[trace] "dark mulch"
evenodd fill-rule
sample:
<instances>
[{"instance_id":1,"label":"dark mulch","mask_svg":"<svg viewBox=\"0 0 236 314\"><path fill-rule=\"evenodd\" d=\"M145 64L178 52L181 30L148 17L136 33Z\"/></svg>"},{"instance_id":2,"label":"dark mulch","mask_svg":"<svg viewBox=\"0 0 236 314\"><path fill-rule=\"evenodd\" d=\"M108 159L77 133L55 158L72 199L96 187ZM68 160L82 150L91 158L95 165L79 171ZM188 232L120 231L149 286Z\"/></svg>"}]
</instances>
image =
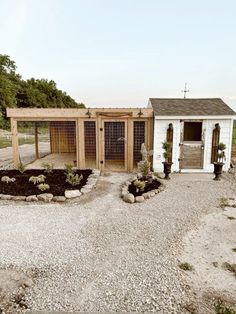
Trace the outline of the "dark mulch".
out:
<instances>
[{"instance_id":1,"label":"dark mulch","mask_svg":"<svg viewBox=\"0 0 236 314\"><path fill-rule=\"evenodd\" d=\"M83 178L80 182L80 184L74 187L65 181L66 180L65 169L55 169L50 173L45 173L44 170L33 169L31 170L27 170L22 174L17 170L0 170L0 194L15 195L22 195L26 196L33 195L37 195L43 193L51 193L56 196L63 196L66 189L67 190L80 189L86 184L88 176L93 172L89 169L75 171L80 175L83 174ZM46 175L45 183L49 185L50 189L43 192L38 189L36 184L35 186L32 182L29 182L29 178L32 176L37 176L41 174ZM1 177L6 176L11 178L14 177L17 181L10 183L1 182Z\"/></svg>"},{"instance_id":2,"label":"dark mulch","mask_svg":"<svg viewBox=\"0 0 236 314\"><path fill-rule=\"evenodd\" d=\"M142 191L136 192L136 188L133 183L132 181L130 185L129 186L128 191L134 195L136 198L136 196L140 196L144 193L148 192L152 190L157 189L160 187L161 183L157 179L153 179L152 182L144 181L146 182L145 187L146 188ZM140 179L143 181L145 180Z\"/></svg>"}]
</instances>

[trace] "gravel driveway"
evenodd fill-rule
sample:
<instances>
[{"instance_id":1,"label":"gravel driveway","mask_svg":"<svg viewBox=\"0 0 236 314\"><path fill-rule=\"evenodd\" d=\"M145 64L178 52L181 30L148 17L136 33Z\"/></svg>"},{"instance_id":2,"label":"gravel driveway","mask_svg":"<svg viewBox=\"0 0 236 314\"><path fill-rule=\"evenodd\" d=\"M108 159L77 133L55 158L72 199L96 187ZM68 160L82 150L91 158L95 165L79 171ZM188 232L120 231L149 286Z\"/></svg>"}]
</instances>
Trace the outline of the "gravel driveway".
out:
<instances>
[{"instance_id":1,"label":"gravel driveway","mask_svg":"<svg viewBox=\"0 0 236 314\"><path fill-rule=\"evenodd\" d=\"M26 296L26 302L31 310L58 311L108 311L130 311L169 313L185 313L182 307L188 300L183 271L178 268L178 257L182 247L181 239L199 220L204 214L216 211L219 197L226 196L232 186L227 180L216 182L212 180L212 175L175 174L167 184L167 188L155 197L142 204L126 204L119 197L119 185L127 179L129 175L113 173L112 175L101 177L96 190L78 201L64 205L54 204L28 204L0 203L0 268L10 267L29 274L36 273L33 287L28 289Z\"/></svg>"}]
</instances>

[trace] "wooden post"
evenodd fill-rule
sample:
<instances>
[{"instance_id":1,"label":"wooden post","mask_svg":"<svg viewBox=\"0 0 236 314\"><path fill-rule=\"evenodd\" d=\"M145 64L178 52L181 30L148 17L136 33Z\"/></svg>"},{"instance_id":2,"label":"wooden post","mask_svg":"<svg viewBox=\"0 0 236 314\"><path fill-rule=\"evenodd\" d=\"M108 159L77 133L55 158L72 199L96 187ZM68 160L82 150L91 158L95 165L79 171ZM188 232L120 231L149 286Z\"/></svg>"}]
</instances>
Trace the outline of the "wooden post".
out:
<instances>
[{"instance_id":1,"label":"wooden post","mask_svg":"<svg viewBox=\"0 0 236 314\"><path fill-rule=\"evenodd\" d=\"M134 136L133 131L133 122L132 120L128 118L127 137L127 165L128 171L132 171L133 169L133 147L134 145L133 140Z\"/></svg>"},{"instance_id":2,"label":"wooden post","mask_svg":"<svg viewBox=\"0 0 236 314\"><path fill-rule=\"evenodd\" d=\"M16 120L13 118L11 118L11 125L12 141L13 160L15 166L17 166L19 164L20 160L18 145L18 141L17 126L17 120Z\"/></svg>"},{"instance_id":3,"label":"wooden post","mask_svg":"<svg viewBox=\"0 0 236 314\"><path fill-rule=\"evenodd\" d=\"M35 123L35 158L38 159L39 159L39 153L38 138L38 126L36 121Z\"/></svg>"},{"instance_id":4,"label":"wooden post","mask_svg":"<svg viewBox=\"0 0 236 314\"><path fill-rule=\"evenodd\" d=\"M80 169L85 168L85 160L84 137L84 121L82 119L78 119L78 155L79 167L82 168Z\"/></svg>"}]
</instances>

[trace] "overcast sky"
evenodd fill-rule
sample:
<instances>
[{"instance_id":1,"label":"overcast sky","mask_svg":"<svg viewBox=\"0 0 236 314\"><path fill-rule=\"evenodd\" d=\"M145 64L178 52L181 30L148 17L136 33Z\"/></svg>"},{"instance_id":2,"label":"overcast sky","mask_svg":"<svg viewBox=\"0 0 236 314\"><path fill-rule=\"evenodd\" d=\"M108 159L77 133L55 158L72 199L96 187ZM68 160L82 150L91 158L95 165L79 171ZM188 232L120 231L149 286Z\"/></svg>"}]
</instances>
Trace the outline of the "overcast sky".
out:
<instances>
[{"instance_id":1,"label":"overcast sky","mask_svg":"<svg viewBox=\"0 0 236 314\"><path fill-rule=\"evenodd\" d=\"M222 97L229 105L236 105L236 0L228 0L107 0L0 0L0 53L8 54L16 63L24 79L32 77L53 79L57 83L59 88L64 90L79 102L83 102L88 106L130 106L146 106L149 97L182 97L181 91L186 81L190 90L187 97Z\"/></svg>"}]
</instances>

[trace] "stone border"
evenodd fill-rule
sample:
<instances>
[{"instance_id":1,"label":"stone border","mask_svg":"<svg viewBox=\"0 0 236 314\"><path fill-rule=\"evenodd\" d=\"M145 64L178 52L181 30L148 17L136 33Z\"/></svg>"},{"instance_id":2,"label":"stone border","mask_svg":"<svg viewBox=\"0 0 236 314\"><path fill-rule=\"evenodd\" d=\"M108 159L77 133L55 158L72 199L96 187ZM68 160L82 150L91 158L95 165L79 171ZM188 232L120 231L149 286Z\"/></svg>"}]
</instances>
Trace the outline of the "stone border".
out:
<instances>
[{"instance_id":1,"label":"stone border","mask_svg":"<svg viewBox=\"0 0 236 314\"><path fill-rule=\"evenodd\" d=\"M138 175L133 177L129 180L125 182L122 186L121 191L121 197L123 200L124 201L128 203L141 203L148 199L149 199L159 193L165 189L165 185L156 177L154 177L152 178L158 180L161 184L159 188L157 189L152 190L148 192L143 193L142 195L138 196L135 197L132 193L128 192L128 188L129 186L134 180L139 179L140 179L141 175L139 173Z\"/></svg>"},{"instance_id":2,"label":"stone border","mask_svg":"<svg viewBox=\"0 0 236 314\"><path fill-rule=\"evenodd\" d=\"M71 199L79 197L84 194L86 194L90 192L96 185L98 178L100 175L100 170L94 169L92 169L92 173L88 176L86 184L80 189L82 190L66 190L65 192L65 196L54 196L53 194L49 193L43 193L36 196L37 195L23 196L16 196L10 195L0 194L0 200L7 200L20 201L33 202L42 201L48 203L52 201L57 202L64 202L68 199Z\"/></svg>"}]
</instances>

